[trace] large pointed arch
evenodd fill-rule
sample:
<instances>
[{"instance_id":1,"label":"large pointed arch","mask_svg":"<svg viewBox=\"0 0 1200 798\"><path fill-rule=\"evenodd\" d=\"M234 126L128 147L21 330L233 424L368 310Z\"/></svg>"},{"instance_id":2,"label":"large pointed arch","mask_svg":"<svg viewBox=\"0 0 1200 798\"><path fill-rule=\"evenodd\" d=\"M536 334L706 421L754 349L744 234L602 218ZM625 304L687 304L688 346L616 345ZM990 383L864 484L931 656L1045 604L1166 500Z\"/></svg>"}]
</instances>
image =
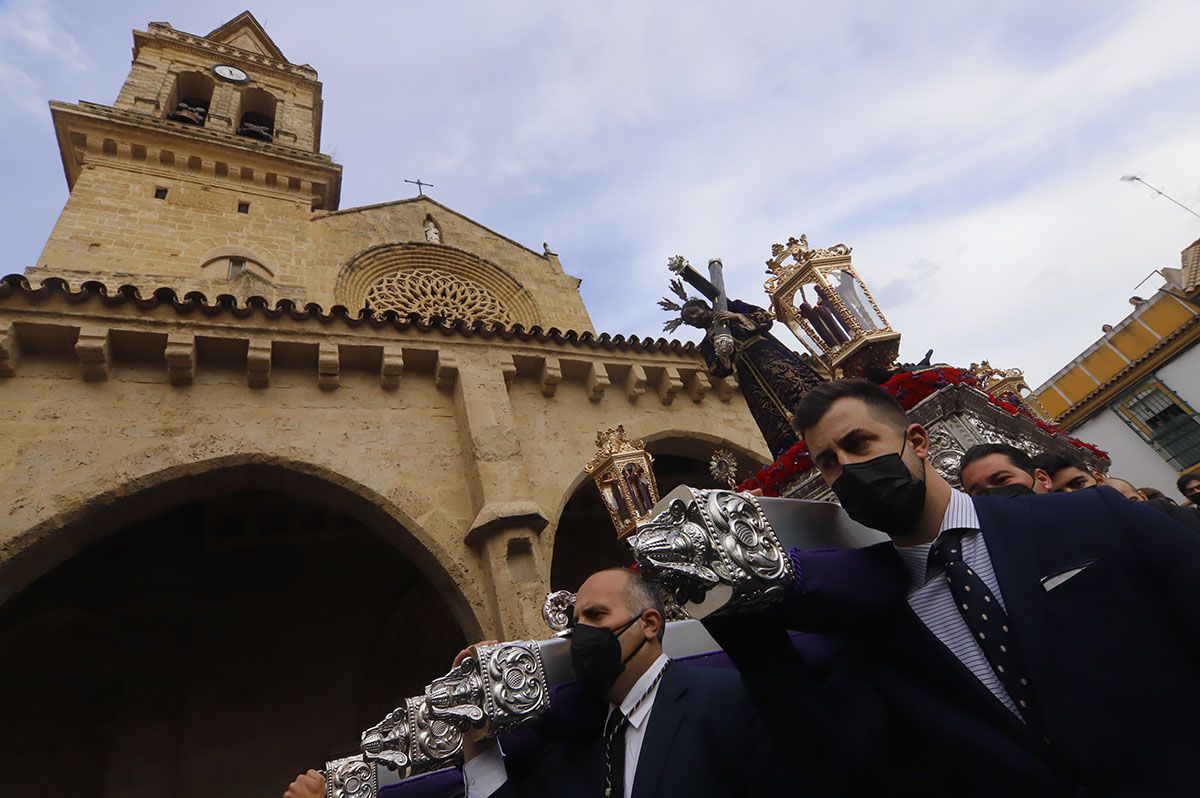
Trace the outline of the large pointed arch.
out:
<instances>
[{"instance_id":1,"label":"large pointed arch","mask_svg":"<svg viewBox=\"0 0 1200 798\"><path fill-rule=\"evenodd\" d=\"M126 482L80 502L10 539L0 551L0 604L89 545L118 530L190 501L206 499L245 490L269 490L300 497L319 496L325 504L354 518L382 536L417 566L446 602L469 639L480 639L483 629L460 584L443 565L451 559L438 540L417 521L385 497L358 482L319 464L255 453L224 456L168 467Z\"/></svg>"}]
</instances>

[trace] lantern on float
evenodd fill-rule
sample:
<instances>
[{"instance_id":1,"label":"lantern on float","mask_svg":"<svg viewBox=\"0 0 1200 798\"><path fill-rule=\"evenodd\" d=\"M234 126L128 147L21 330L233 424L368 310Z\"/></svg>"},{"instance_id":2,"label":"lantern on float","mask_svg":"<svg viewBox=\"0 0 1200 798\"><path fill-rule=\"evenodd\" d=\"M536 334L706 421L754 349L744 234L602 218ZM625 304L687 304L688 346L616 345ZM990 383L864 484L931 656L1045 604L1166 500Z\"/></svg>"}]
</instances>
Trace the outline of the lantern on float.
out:
<instances>
[{"instance_id":1,"label":"lantern on float","mask_svg":"<svg viewBox=\"0 0 1200 798\"><path fill-rule=\"evenodd\" d=\"M899 351L900 333L893 330L851 262L851 248L842 243L826 249L810 249L805 235L772 246L772 257L767 263L769 277L764 286L771 299L776 318L784 322L813 358L831 378L863 376L871 367L888 368L893 364Z\"/></svg>"},{"instance_id":2,"label":"lantern on float","mask_svg":"<svg viewBox=\"0 0 1200 798\"><path fill-rule=\"evenodd\" d=\"M597 452L584 469L595 482L616 529L618 538L622 540L634 531L638 523L648 520L659 499L659 494L652 467L653 459L641 440L628 440L622 425L596 434Z\"/></svg>"}]
</instances>

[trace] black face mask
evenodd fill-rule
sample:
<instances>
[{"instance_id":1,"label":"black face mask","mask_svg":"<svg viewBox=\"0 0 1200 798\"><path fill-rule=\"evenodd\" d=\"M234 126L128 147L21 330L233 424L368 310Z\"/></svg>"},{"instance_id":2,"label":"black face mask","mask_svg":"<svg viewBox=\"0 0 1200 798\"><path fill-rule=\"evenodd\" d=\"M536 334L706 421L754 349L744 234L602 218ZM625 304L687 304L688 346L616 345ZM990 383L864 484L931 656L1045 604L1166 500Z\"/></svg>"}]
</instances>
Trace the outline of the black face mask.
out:
<instances>
[{"instance_id":1,"label":"black face mask","mask_svg":"<svg viewBox=\"0 0 1200 798\"><path fill-rule=\"evenodd\" d=\"M923 512L926 488L924 481L914 478L901 457L904 450L903 445L899 454L888 454L864 462L845 465L841 476L833 483L832 488L843 508L853 520L893 536L905 536L914 530Z\"/></svg>"},{"instance_id":2,"label":"black face mask","mask_svg":"<svg viewBox=\"0 0 1200 798\"><path fill-rule=\"evenodd\" d=\"M1017 483L1006 484L1006 485L988 488L984 491L988 497L1003 497L1008 498L1027 495L1033 495L1035 492L1030 488L1024 485Z\"/></svg>"},{"instance_id":3,"label":"black face mask","mask_svg":"<svg viewBox=\"0 0 1200 798\"><path fill-rule=\"evenodd\" d=\"M622 660L619 637L641 618L640 614L634 616L615 633L608 628L576 623L572 630L570 652L574 673L588 688L601 695L606 694L624 670L629 660L638 653L646 641L645 636L629 655Z\"/></svg>"}]
</instances>

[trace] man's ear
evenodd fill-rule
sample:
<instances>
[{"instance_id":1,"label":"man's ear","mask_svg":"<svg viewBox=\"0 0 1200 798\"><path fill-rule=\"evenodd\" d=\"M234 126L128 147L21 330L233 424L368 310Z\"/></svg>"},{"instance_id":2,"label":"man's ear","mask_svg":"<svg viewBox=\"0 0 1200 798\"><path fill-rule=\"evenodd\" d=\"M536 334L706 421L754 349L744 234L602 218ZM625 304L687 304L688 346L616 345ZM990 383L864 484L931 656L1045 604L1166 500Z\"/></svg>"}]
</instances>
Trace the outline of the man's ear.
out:
<instances>
[{"instance_id":1,"label":"man's ear","mask_svg":"<svg viewBox=\"0 0 1200 798\"><path fill-rule=\"evenodd\" d=\"M909 447L920 460L925 461L929 453L929 435L922 425L914 423L909 425L904 432Z\"/></svg>"},{"instance_id":2,"label":"man's ear","mask_svg":"<svg viewBox=\"0 0 1200 798\"><path fill-rule=\"evenodd\" d=\"M664 620L662 615L656 609L647 609L643 614L641 619L643 631L645 636L648 640L655 640L658 638L663 626Z\"/></svg>"},{"instance_id":3,"label":"man's ear","mask_svg":"<svg viewBox=\"0 0 1200 798\"><path fill-rule=\"evenodd\" d=\"M1102 473L1093 471L1092 474L1098 486L1107 483L1107 476Z\"/></svg>"},{"instance_id":4,"label":"man's ear","mask_svg":"<svg viewBox=\"0 0 1200 798\"><path fill-rule=\"evenodd\" d=\"M1052 492L1053 487L1053 483L1051 478L1047 471L1041 468L1035 468L1033 474L1035 492L1040 492L1047 493Z\"/></svg>"}]
</instances>

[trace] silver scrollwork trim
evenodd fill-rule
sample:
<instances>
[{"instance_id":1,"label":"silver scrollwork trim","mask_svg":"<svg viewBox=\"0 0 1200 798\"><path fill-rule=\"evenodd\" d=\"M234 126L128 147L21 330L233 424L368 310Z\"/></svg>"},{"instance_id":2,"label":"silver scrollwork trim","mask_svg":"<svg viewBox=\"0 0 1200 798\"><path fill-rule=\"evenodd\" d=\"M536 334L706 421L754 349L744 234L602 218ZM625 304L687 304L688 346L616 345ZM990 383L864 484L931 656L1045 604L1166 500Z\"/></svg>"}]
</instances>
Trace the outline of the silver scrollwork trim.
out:
<instances>
[{"instance_id":1,"label":"silver scrollwork trim","mask_svg":"<svg viewBox=\"0 0 1200 798\"><path fill-rule=\"evenodd\" d=\"M544 665L538 644L530 641L518 641L489 646L480 646L476 649L480 664L480 671L484 684L484 710L490 721L492 734L499 733L524 722L526 718L539 714L549 706L550 697Z\"/></svg>"},{"instance_id":2,"label":"silver scrollwork trim","mask_svg":"<svg viewBox=\"0 0 1200 798\"><path fill-rule=\"evenodd\" d=\"M549 629L557 633L567 630L572 625L575 599L575 594L565 590L559 590L548 594L543 604L542 611L542 616Z\"/></svg>"},{"instance_id":3,"label":"silver scrollwork trim","mask_svg":"<svg viewBox=\"0 0 1200 798\"><path fill-rule=\"evenodd\" d=\"M378 786L375 764L368 760L362 755L357 755L327 762L325 768L326 798L375 798Z\"/></svg>"},{"instance_id":4,"label":"silver scrollwork trim","mask_svg":"<svg viewBox=\"0 0 1200 798\"><path fill-rule=\"evenodd\" d=\"M429 704L423 696L406 699L407 712L412 735L410 746L410 756L413 772L418 773L452 764L462 754L462 732L447 720L431 716Z\"/></svg>"}]
</instances>

